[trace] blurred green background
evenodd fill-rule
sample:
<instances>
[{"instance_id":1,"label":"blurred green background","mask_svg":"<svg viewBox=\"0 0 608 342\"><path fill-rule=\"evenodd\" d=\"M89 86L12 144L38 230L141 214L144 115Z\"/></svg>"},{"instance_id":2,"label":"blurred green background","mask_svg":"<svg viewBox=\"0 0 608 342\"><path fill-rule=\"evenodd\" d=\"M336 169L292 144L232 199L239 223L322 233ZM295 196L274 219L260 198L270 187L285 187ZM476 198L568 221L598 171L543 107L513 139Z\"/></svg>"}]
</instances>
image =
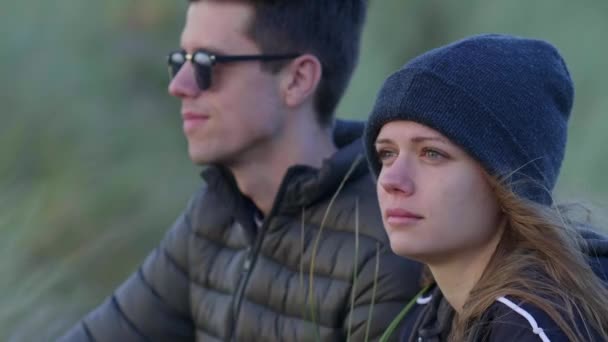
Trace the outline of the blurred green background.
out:
<instances>
[{"instance_id":1,"label":"blurred green background","mask_svg":"<svg viewBox=\"0 0 608 342\"><path fill-rule=\"evenodd\" d=\"M38 1L0 1L0 100L3 109L0 131L0 341L47 341L57 336L111 292L131 272L154 247L200 182L198 168L189 162L182 133L178 102L167 95L166 52L177 47L187 1L131 0L82 1L72 0ZM605 90L608 79L608 45L603 37L608 30L608 2L602 0L568 1L564 0L506 1L372 0L358 69L339 109L339 117L365 118L383 79L410 58L431 48L475 33L500 32L546 39L557 45L568 62L576 85L576 99L566 159L558 187L558 198L590 198L600 207L607 208L608 184L603 174L608 171L605 149L608 144L608 97Z\"/></svg>"}]
</instances>

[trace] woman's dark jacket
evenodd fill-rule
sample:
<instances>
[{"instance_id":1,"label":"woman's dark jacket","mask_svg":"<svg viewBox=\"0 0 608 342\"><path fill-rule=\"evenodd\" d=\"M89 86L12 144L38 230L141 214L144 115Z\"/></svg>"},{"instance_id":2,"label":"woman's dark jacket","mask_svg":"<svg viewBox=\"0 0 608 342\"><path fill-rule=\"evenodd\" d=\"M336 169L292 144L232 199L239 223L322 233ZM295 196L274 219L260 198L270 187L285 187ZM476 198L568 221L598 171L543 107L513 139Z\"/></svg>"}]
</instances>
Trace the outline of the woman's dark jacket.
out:
<instances>
[{"instance_id":1,"label":"woman's dark jacket","mask_svg":"<svg viewBox=\"0 0 608 342\"><path fill-rule=\"evenodd\" d=\"M193 198L186 209L166 235L158 248L149 255L139 269L100 306L83 318L60 341L343 341L350 333L352 341L376 340L403 306L417 293L421 266L393 254L383 227L373 182L362 154L362 124L341 122L336 126L334 137L340 150L319 169L302 166L291 167L284 178L272 210L258 227L254 221L255 207L238 190L231 175L217 167L209 167L203 174L206 184Z\"/></svg>"},{"instance_id":2,"label":"woman's dark jacket","mask_svg":"<svg viewBox=\"0 0 608 342\"><path fill-rule=\"evenodd\" d=\"M472 340L467 342L500 342L504 341L531 342L565 342L569 341L566 335L546 313L533 305L521 301L515 298L499 297L474 325L472 335ZM438 287L433 287L430 293L419 298L412 311L405 317L404 328L401 333L401 342L430 342L447 341L454 315L454 311L442 294ZM596 274L608 285L608 239L603 236L586 230L583 234L587 242L587 253L589 262ZM586 335L587 329L578 318L578 330L583 333L582 340L607 342L592 331L590 336ZM608 307L603 314L608 316Z\"/></svg>"}]
</instances>

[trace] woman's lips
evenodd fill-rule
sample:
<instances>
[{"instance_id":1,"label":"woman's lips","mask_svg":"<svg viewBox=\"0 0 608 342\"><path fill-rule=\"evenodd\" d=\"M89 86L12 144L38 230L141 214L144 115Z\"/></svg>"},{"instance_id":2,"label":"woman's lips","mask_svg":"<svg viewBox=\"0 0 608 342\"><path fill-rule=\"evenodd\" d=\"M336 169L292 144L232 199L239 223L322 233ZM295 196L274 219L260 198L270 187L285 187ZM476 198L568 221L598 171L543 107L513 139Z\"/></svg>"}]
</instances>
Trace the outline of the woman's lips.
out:
<instances>
[{"instance_id":1,"label":"woman's lips","mask_svg":"<svg viewBox=\"0 0 608 342\"><path fill-rule=\"evenodd\" d=\"M393 208L385 211L386 222L392 226L406 226L411 225L418 222L425 218L422 216L417 214L401 208Z\"/></svg>"}]
</instances>

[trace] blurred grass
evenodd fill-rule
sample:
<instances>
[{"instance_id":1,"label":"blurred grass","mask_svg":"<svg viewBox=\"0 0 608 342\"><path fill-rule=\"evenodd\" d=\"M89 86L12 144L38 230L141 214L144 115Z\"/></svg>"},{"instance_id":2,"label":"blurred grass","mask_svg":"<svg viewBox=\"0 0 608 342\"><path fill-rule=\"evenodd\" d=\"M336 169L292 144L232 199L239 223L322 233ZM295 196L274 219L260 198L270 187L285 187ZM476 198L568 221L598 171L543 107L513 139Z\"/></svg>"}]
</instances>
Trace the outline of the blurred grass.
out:
<instances>
[{"instance_id":1,"label":"blurred grass","mask_svg":"<svg viewBox=\"0 0 608 342\"><path fill-rule=\"evenodd\" d=\"M135 268L181 210L199 182L199 169L188 162L178 114L178 103L166 94L167 79L164 58L166 51L177 48L186 2L110 0L91 2L59 0L53 2L0 0L0 76L0 101L3 109L0 139L0 341L32 341L52 339L102 299ZM360 63L339 112L341 117L366 118L383 79L408 59L428 49L477 32L504 32L547 39L559 47L567 60L577 87L577 94L568 149L557 193L564 197L590 197L606 207L608 184L603 175L608 168L604 147L608 145L608 99L604 91L608 72L605 60L608 48L602 37L608 30L608 4L603 0L588 0L581 4L563 0L507 1L372 0Z\"/></svg>"}]
</instances>

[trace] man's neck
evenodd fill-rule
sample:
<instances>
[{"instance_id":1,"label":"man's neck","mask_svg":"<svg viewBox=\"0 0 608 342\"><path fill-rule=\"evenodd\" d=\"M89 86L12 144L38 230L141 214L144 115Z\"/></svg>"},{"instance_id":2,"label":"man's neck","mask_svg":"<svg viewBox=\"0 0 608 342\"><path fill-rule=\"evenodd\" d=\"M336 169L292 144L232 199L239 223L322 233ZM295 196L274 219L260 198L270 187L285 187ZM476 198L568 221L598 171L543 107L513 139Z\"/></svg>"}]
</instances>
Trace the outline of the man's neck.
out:
<instances>
[{"instance_id":1,"label":"man's neck","mask_svg":"<svg viewBox=\"0 0 608 342\"><path fill-rule=\"evenodd\" d=\"M324 160L334 154L337 149L333 141L330 128L322 128L315 122L305 121L294 124L286 129L283 135L270 143L254 159L229 168L236 180L239 189L243 194L251 199L264 215L269 214L275 201L281 183L289 168L295 165L303 165L320 168Z\"/></svg>"}]
</instances>

